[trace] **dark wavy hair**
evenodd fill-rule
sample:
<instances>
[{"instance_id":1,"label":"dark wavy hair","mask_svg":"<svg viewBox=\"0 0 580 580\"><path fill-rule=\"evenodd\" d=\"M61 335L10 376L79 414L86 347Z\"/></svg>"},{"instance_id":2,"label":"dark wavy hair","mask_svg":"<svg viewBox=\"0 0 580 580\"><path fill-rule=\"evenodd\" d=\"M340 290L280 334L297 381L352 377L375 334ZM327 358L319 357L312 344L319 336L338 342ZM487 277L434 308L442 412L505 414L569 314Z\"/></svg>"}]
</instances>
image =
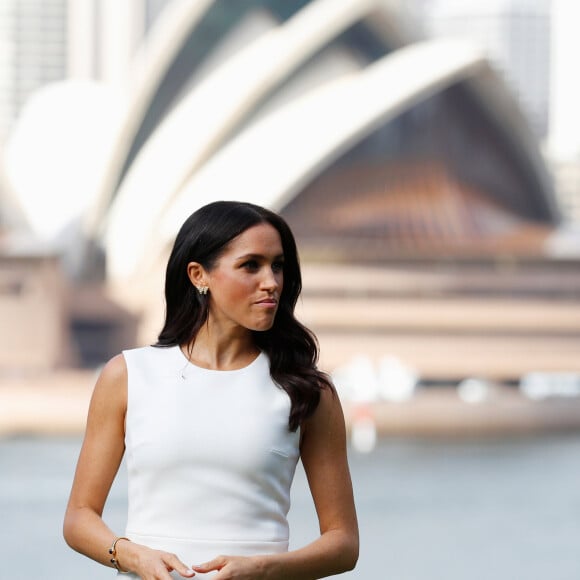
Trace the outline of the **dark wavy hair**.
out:
<instances>
[{"instance_id":1,"label":"dark wavy hair","mask_svg":"<svg viewBox=\"0 0 580 580\"><path fill-rule=\"evenodd\" d=\"M291 401L291 409L289 417L289 430L294 431L317 409L322 389L334 389L329 376L317 368L319 350L317 340L313 333L295 318L294 309L302 287L301 274L297 249L294 237L287 223L277 214L267 209L250 203L233 201L218 201L204 206L193 213L180 228L167 264L165 285L166 312L164 325L155 345L159 347L180 346L192 343L209 315L209 298L198 293L187 275L188 262L199 262L206 270L211 271L231 241L249 228L265 222L272 225L280 235L284 254L283 287L273 327L265 331L252 331L256 346L269 356L271 378L288 394Z\"/></svg>"}]
</instances>

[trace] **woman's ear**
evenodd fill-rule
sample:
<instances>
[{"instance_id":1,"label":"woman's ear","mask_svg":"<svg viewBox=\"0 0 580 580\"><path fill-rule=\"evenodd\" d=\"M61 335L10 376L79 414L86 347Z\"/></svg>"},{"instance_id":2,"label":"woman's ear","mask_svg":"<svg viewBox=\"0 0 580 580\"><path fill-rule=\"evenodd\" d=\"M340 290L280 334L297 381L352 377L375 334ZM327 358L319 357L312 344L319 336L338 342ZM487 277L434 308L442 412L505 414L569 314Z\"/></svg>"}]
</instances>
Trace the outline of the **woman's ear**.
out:
<instances>
[{"instance_id":1,"label":"woman's ear","mask_svg":"<svg viewBox=\"0 0 580 580\"><path fill-rule=\"evenodd\" d=\"M205 270L201 264L197 262L190 262L187 266L187 271L188 277L193 285L197 288L203 287L207 286L206 279L206 274Z\"/></svg>"}]
</instances>

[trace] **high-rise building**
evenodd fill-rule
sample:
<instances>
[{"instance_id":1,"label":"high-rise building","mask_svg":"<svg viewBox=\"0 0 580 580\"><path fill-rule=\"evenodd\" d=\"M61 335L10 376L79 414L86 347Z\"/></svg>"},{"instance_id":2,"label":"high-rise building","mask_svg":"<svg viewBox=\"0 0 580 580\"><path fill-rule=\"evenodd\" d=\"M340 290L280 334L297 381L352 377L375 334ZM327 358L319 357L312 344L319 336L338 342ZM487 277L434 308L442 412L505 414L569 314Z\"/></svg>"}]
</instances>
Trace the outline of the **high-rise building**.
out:
<instances>
[{"instance_id":1,"label":"high-rise building","mask_svg":"<svg viewBox=\"0 0 580 580\"><path fill-rule=\"evenodd\" d=\"M576 0L552 0L552 52L550 108L550 132L549 149L552 157L567 163L573 162L580 163L580 109L578 105L580 101L580 78L576 71L577 67L577 59L580 52L580 36L578 28L580 21L580 3ZM577 180L577 189L580 196L580 180ZM575 204L580 208L580 198ZM580 165L575 173L580 173Z\"/></svg>"},{"instance_id":2,"label":"high-rise building","mask_svg":"<svg viewBox=\"0 0 580 580\"><path fill-rule=\"evenodd\" d=\"M113 84L122 83L127 74L132 59L143 37L170 0L26 0L0 0L0 143L5 142L12 127L22 108L33 92L52 82L69 78L98 80Z\"/></svg>"},{"instance_id":3,"label":"high-rise building","mask_svg":"<svg viewBox=\"0 0 580 580\"><path fill-rule=\"evenodd\" d=\"M10 129L25 102L34 91L48 83L64 79L67 73L67 0L28 0L24 2L17 0L1 0L0 5L0 142L4 142Z\"/></svg>"},{"instance_id":4,"label":"high-rise building","mask_svg":"<svg viewBox=\"0 0 580 580\"><path fill-rule=\"evenodd\" d=\"M461 36L476 42L484 49L494 66L503 76L508 86L518 101L536 136L540 139L555 182L556 192L565 219L576 222L580 221L580 109L578 105L580 97L580 81L575 71L577 56L580 50L580 36L577 29L580 16L580 3L575 0L490 0L483 2L460 0L413 0L406 9L412 13L420 31L428 37Z\"/></svg>"},{"instance_id":5,"label":"high-rise building","mask_svg":"<svg viewBox=\"0 0 580 580\"><path fill-rule=\"evenodd\" d=\"M521 105L536 135L542 139L547 138L549 118L551 51L551 0L490 0L483 2L448 0L420 1L421 11L417 11L427 35L432 37L461 36L477 43L484 49L495 67L504 77L509 87Z\"/></svg>"}]
</instances>

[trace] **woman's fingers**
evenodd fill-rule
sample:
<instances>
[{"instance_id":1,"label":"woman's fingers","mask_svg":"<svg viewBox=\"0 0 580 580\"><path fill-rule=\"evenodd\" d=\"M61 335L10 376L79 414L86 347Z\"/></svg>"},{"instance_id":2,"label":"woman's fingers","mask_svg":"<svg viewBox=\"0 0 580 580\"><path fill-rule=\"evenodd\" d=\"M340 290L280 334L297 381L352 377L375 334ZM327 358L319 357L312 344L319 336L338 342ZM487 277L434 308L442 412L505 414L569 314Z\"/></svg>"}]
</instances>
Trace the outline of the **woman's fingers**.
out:
<instances>
[{"instance_id":1,"label":"woman's fingers","mask_svg":"<svg viewBox=\"0 0 580 580\"><path fill-rule=\"evenodd\" d=\"M175 554L165 553L163 560L169 572L174 570L179 573L182 577L189 578L193 577L195 573L192 569L187 566L182 562L179 559Z\"/></svg>"},{"instance_id":2,"label":"woman's fingers","mask_svg":"<svg viewBox=\"0 0 580 580\"><path fill-rule=\"evenodd\" d=\"M205 563L197 565L193 565L191 568L197 572L204 573L212 571L219 570L225 566L227 562L227 558L224 556L217 556L217 557Z\"/></svg>"},{"instance_id":3,"label":"woman's fingers","mask_svg":"<svg viewBox=\"0 0 580 580\"><path fill-rule=\"evenodd\" d=\"M148 554L141 561L141 563L136 570L140 577L146 580L172 580L171 572L175 571L185 578L191 578L196 575L193 570L180 561L178 557L174 554L166 552L153 550L149 550Z\"/></svg>"},{"instance_id":4,"label":"woman's fingers","mask_svg":"<svg viewBox=\"0 0 580 580\"><path fill-rule=\"evenodd\" d=\"M205 564L195 564L192 568L197 572L212 572L216 570L220 570L228 563L229 557L227 556L216 556L214 559L204 563Z\"/></svg>"},{"instance_id":5,"label":"woman's fingers","mask_svg":"<svg viewBox=\"0 0 580 580\"><path fill-rule=\"evenodd\" d=\"M215 580L257 580L266 576L265 571L256 558L239 556L219 556L204 564L192 566L195 571L201 573L205 573L215 571L219 572L215 576Z\"/></svg>"}]
</instances>

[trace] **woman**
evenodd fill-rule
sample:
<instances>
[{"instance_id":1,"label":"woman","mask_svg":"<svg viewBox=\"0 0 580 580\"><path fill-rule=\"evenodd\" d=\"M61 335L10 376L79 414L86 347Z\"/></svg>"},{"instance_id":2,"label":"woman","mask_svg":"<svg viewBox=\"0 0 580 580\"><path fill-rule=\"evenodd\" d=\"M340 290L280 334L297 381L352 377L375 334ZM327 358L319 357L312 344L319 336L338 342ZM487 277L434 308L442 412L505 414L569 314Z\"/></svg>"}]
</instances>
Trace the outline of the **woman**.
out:
<instances>
[{"instance_id":1,"label":"woman","mask_svg":"<svg viewBox=\"0 0 580 580\"><path fill-rule=\"evenodd\" d=\"M101 563L144 580L167 580L171 578L210 577L215 580L316 579L353 569L358 556L358 530L346 452L344 420L340 404L328 376L316 369L317 345L314 336L294 318L294 308L302 286L295 240L284 219L267 209L244 202L215 202L200 209L187 219L177 236L165 273L166 319L156 345L125 351L108 362L97 382L90 405L86 432L64 522L65 541L74 549ZM307 546L288 552L288 513L290 487L298 458L302 460L319 519L320 536ZM129 501L126 537L117 537L103 521L101 512L125 451L127 455Z\"/></svg>"}]
</instances>

